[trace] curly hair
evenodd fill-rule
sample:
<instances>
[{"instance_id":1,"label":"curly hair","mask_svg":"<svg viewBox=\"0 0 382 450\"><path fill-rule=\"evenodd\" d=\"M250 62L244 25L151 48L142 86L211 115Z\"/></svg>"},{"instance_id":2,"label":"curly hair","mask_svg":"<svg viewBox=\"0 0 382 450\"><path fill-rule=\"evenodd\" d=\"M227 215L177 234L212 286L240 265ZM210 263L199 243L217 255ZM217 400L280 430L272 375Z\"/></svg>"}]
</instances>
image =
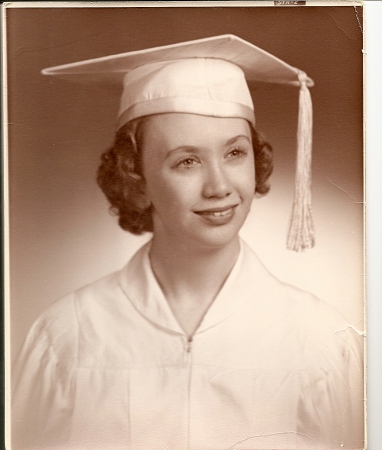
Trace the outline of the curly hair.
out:
<instances>
[{"instance_id":1,"label":"curly hair","mask_svg":"<svg viewBox=\"0 0 382 450\"><path fill-rule=\"evenodd\" d=\"M110 204L110 211L119 217L119 224L121 228L134 234L153 231L152 206L148 206L144 193L144 181L142 167L142 129L145 118L140 118L127 123L117 131L113 145L101 155L101 163L98 169L97 180L99 186L106 196ZM273 169L273 151L271 145L263 139L261 135L251 126L252 141L255 163L255 195L260 196L267 194L270 188L268 181Z\"/></svg>"}]
</instances>

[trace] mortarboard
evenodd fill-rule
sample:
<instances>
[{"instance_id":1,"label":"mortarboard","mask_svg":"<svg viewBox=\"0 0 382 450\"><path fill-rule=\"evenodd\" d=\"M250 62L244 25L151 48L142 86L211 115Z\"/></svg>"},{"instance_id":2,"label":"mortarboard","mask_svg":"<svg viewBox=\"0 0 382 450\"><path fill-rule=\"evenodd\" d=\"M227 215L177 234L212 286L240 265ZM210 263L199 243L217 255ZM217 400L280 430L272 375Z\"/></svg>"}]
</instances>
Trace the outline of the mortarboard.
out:
<instances>
[{"instance_id":1,"label":"mortarboard","mask_svg":"<svg viewBox=\"0 0 382 450\"><path fill-rule=\"evenodd\" d=\"M287 243L287 248L298 251L313 247L314 243L314 234L311 207L311 163L312 141L312 105L309 89L314 83L303 71L291 66L274 56L250 43L232 35L224 35L114 55L47 68L41 72L45 75L58 75L82 82L97 81L124 84L117 121L117 128L136 118L154 114L174 112L190 113L216 117L236 117L243 118L255 125L254 107L247 82L272 83L292 85L300 88L297 140L298 145L294 200Z\"/></svg>"}]
</instances>

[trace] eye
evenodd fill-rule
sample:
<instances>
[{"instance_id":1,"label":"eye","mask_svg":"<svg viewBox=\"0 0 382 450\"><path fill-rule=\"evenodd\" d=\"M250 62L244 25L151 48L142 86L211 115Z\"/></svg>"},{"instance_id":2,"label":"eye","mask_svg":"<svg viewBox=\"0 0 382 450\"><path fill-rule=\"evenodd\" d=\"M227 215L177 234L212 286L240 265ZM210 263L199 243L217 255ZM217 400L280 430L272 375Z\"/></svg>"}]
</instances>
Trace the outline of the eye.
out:
<instances>
[{"instance_id":1,"label":"eye","mask_svg":"<svg viewBox=\"0 0 382 450\"><path fill-rule=\"evenodd\" d=\"M183 159L176 163L176 167L182 169L190 169L194 167L199 164L199 162L196 158L192 157L187 157Z\"/></svg>"},{"instance_id":2,"label":"eye","mask_svg":"<svg viewBox=\"0 0 382 450\"><path fill-rule=\"evenodd\" d=\"M229 159L234 159L241 158L247 155L248 152L245 149L237 147L228 152L227 157Z\"/></svg>"}]
</instances>

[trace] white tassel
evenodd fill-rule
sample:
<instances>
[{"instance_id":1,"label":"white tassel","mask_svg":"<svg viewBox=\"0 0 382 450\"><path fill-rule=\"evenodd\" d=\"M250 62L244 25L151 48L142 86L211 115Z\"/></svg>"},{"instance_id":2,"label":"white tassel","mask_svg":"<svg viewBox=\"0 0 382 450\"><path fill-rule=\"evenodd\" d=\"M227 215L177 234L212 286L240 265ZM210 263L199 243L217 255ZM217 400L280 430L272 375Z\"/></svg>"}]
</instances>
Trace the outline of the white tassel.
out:
<instances>
[{"instance_id":1,"label":"white tassel","mask_svg":"<svg viewBox=\"0 0 382 450\"><path fill-rule=\"evenodd\" d=\"M313 117L312 102L309 90L307 86L307 75L303 72L299 72L300 89L299 98L299 111L297 141L298 148L297 155L297 163L295 183L295 194L287 243L287 248L296 251L301 251L314 246L314 232L311 202L311 169L312 147L312 139Z\"/></svg>"}]
</instances>

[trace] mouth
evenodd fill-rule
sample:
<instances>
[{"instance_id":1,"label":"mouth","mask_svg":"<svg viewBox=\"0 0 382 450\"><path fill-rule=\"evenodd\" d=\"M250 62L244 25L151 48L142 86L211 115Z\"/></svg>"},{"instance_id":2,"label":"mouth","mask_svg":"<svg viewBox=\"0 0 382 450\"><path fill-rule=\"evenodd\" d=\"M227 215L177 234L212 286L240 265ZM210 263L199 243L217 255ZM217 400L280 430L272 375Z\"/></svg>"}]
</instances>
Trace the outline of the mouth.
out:
<instances>
[{"instance_id":1,"label":"mouth","mask_svg":"<svg viewBox=\"0 0 382 450\"><path fill-rule=\"evenodd\" d=\"M230 215L233 211L234 207L230 207L230 208L223 210L216 211L210 210L202 211L198 211L197 214L214 216L215 217L224 217Z\"/></svg>"},{"instance_id":2,"label":"mouth","mask_svg":"<svg viewBox=\"0 0 382 450\"><path fill-rule=\"evenodd\" d=\"M209 209L194 211L198 214L203 214L218 216L222 216L227 215L239 205L235 204L233 205L229 205L221 207L211 208Z\"/></svg>"},{"instance_id":3,"label":"mouth","mask_svg":"<svg viewBox=\"0 0 382 450\"><path fill-rule=\"evenodd\" d=\"M238 205L228 205L228 206L197 211L195 211L196 214L203 217L207 220L213 223L220 224L224 224L228 220L232 218L235 212L235 210Z\"/></svg>"}]
</instances>

